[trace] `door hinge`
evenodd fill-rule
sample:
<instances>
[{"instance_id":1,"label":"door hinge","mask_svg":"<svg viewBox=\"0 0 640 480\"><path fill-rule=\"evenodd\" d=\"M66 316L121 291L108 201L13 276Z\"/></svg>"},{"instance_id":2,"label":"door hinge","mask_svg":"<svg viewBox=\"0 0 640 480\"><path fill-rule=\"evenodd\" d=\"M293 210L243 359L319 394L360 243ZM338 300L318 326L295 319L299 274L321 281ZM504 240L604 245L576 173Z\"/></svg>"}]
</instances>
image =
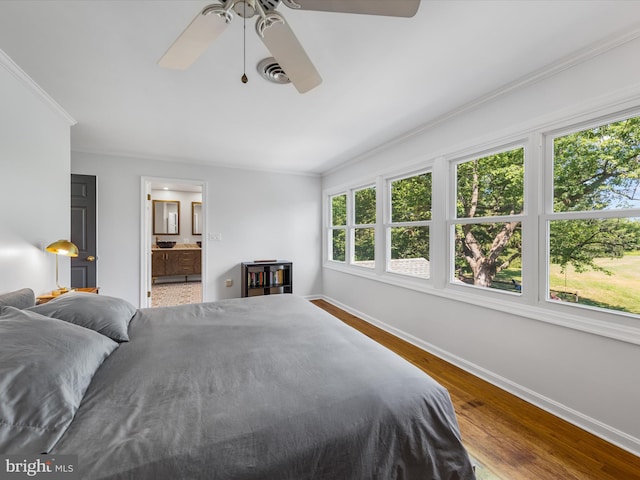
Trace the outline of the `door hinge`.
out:
<instances>
[{"instance_id":1,"label":"door hinge","mask_svg":"<svg viewBox=\"0 0 640 480\"><path fill-rule=\"evenodd\" d=\"M147 200L151 200L151 195L149 194L147 194Z\"/></svg>"},{"instance_id":2,"label":"door hinge","mask_svg":"<svg viewBox=\"0 0 640 480\"><path fill-rule=\"evenodd\" d=\"M151 291L148 291L147 294L147 298L150 298L151 296Z\"/></svg>"}]
</instances>

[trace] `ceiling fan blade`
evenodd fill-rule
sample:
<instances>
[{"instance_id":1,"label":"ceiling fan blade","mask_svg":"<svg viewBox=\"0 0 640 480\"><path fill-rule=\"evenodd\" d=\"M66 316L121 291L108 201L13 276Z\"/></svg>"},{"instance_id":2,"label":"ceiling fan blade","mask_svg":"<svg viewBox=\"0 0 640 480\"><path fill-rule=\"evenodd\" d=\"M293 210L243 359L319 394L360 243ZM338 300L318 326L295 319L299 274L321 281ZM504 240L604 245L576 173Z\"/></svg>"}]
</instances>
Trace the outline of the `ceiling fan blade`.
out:
<instances>
[{"instance_id":1,"label":"ceiling fan blade","mask_svg":"<svg viewBox=\"0 0 640 480\"><path fill-rule=\"evenodd\" d=\"M267 48L286 74L289 79L300 93L305 93L322 83L322 79L287 22L278 13L271 13L257 23L258 33Z\"/></svg>"},{"instance_id":2,"label":"ceiling fan blade","mask_svg":"<svg viewBox=\"0 0 640 480\"><path fill-rule=\"evenodd\" d=\"M182 70L186 69L200 57L213 41L217 39L224 31L227 27L230 19L228 15L221 6L216 5L212 5L207 7L193 19L193 20L174 42L163 56L158 62L161 67Z\"/></svg>"},{"instance_id":3,"label":"ceiling fan blade","mask_svg":"<svg viewBox=\"0 0 640 480\"><path fill-rule=\"evenodd\" d=\"M283 0L284 4L292 8L299 8L302 10L308 10L332 12L363 14L404 17L413 17L416 13L420 4L420 0L313 0Z\"/></svg>"}]
</instances>

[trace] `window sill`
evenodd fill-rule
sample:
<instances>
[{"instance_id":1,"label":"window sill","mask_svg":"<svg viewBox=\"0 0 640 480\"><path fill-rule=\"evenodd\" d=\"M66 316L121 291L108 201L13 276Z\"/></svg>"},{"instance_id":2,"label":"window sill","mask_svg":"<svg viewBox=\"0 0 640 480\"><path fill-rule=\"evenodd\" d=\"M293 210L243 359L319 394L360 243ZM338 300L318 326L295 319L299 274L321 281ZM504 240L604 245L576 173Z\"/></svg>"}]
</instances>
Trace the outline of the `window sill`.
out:
<instances>
[{"instance_id":1,"label":"window sill","mask_svg":"<svg viewBox=\"0 0 640 480\"><path fill-rule=\"evenodd\" d=\"M601 315L611 320L604 320L585 316L575 312L567 312L562 310L581 308L544 301L540 301L535 304L527 304L525 297L507 292L499 295L489 295L484 291L474 291L471 287L467 293L465 286L448 285L442 289L434 287L432 281L423 279L390 273L381 273L369 268L338 264L325 260L323 267L328 269L411 290L503 312L575 330L637 345L640 345L640 326L625 325L618 317L628 318L640 324L640 320L623 314L619 315L602 312Z\"/></svg>"},{"instance_id":2,"label":"window sill","mask_svg":"<svg viewBox=\"0 0 640 480\"><path fill-rule=\"evenodd\" d=\"M387 272L380 274L376 269L354 265L349 265L330 261L326 261L323 266L326 268L344 273L361 277L421 292L428 292L432 291L431 280L417 277Z\"/></svg>"}]
</instances>

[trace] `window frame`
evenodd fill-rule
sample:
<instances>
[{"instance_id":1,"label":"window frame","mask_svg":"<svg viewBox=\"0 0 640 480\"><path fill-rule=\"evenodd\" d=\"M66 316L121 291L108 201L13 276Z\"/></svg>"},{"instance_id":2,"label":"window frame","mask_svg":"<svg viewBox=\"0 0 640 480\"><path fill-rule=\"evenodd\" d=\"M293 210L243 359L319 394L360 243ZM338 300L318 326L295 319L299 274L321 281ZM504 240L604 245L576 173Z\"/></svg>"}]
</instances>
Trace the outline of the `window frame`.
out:
<instances>
[{"instance_id":1,"label":"window frame","mask_svg":"<svg viewBox=\"0 0 640 480\"><path fill-rule=\"evenodd\" d=\"M457 291L468 291L498 297L506 297L510 296L527 300L531 297L531 281L529 271L533 266L525 251L527 232L532 231L530 216L531 192L530 177L531 151L531 138L519 138L511 141L499 143L483 150L476 150L461 156L453 156L448 158L448 171L449 189L447 215L447 262L446 281L447 287ZM521 291L510 291L467 284L456 279L456 225L480 225L494 223L502 223L516 221L520 223L522 241L521 254L522 267L521 272ZM457 217L457 167L463 163L518 149L523 149L523 204L522 213L518 214L471 217Z\"/></svg>"},{"instance_id":2,"label":"window frame","mask_svg":"<svg viewBox=\"0 0 640 480\"><path fill-rule=\"evenodd\" d=\"M562 220L610 219L623 218L640 218L640 208L625 208L594 210L583 210L554 212L555 189L554 180L554 143L556 139L579 132L640 116L640 108L622 110L613 114L598 116L585 121L566 124L558 128L546 131L541 134L544 151L542 182L543 208L540 217L539 250L542 252L540 256L540 272L538 285L539 301L548 307L560 311L564 310L577 312L581 311L588 315L594 315L593 319L602 314L633 318L640 320L640 315L622 311L576 303L560 302L552 299L550 295L550 271L551 259L550 244L551 222Z\"/></svg>"},{"instance_id":3,"label":"window frame","mask_svg":"<svg viewBox=\"0 0 640 480\"><path fill-rule=\"evenodd\" d=\"M351 247L349 253L349 261L348 263L359 268L364 268L372 270L375 270L378 261L376 253L376 239L378 236L377 227L379 219L378 212L378 205L379 201L378 194L377 182L350 189L350 195L352 207L351 210L352 215L349 221L349 209L347 209L348 235L351 241L350 243ZM372 224L366 223L360 224L356 223L356 193L365 190L372 188L374 189L376 199L375 214L376 222ZM368 229L373 229L374 233L374 266L368 266L357 263L355 258L356 234L357 230L365 230ZM346 204L349 205L349 199Z\"/></svg>"},{"instance_id":4,"label":"window frame","mask_svg":"<svg viewBox=\"0 0 640 480\"><path fill-rule=\"evenodd\" d=\"M323 268L427 294L626 342L640 345L640 315L611 310L578 308L565 302L551 302L547 300L548 284L548 221L568 214L564 212L552 213L553 196L552 168L553 156L549 155L550 137L557 136L640 115L640 99L628 99L617 103L577 109L533 120L527 125L519 126L501 136L461 141L459 145L431 154L423 152L408 159L397 159L380 166L374 173L345 184L327 187L323 191L324 199L375 183L377 188L376 268L370 269L328 260L327 245L323 247ZM452 162L485 156L519 146L524 148L524 211L521 216L522 240L522 294L516 295L487 288L453 284L449 280L455 272L449 267L454 264L452 231L456 222L495 222L493 217L480 217L470 220L456 219L455 176L451 174ZM387 231L390 208L390 191L387 187L389 180L409 176L422 171L432 171L432 216L429 239L430 259L430 279L411 277L387 271L386 267L390 242ZM617 210L598 211L595 216L617 216ZM628 210L626 218L640 215L639 209ZM330 214L330 204L324 200L323 209ZM323 225L328 225L331 219L325 213ZM331 245L329 235L323 235L323 241ZM571 212L577 217L583 214Z\"/></svg>"},{"instance_id":5,"label":"window frame","mask_svg":"<svg viewBox=\"0 0 640 480\"><path fill-rule=\"evenodd\" d=\"M433 202L434 198L433 189L433 168L424 168L422 169L384 178L385 187L384 192L384 220L382 225L384 233L384 273L391 275L396 275L422 282L430 282L432 277L430 268L428 277L422 277L391 270L392 251L392 229L398 227L427 227L429 232L428 260L431 265L431 239L434 213ZM393 208L392 187L394 182L404 180L422 175L427 174L431 175L431 183L432 183L430 203L431 218L428 220L397 222L393 222Z\"/></svg>"},{"instance_id":6,"label":"window frame","mask_svg":"<svg viewBox=\"0 0 640 480\"><path fill-rule=\"evenodd\" d=\"M374 228L374 238L378 239L379 209L379 191L377 182L368 181L353 187L339 189L325 194L327 209L326 221L327 227L325 234L326 246L323 250L327 265L337 265L367 270L375 270L378 264L377 259L377 241L374 239L374 267L359 265L355 262L355 232L359 229ZM368 189L374 188L376 196L376 223L370 224L355 224L355 218L356 214L355 207L355 202L356 192ZM341 196L346 195L346 224L337 226L333 225L333 198ZM341 230L345 231L345 260L343 261L333 259L333 232L337 230Z\"/></svg>"},{"instance_id":7,"label":"window frame","mask_svg":"<svg viewBox=\"0 0 640 480\"><path fill-rule=\"evenodd\" d=\"M346 191L328 195L328 203L328 249L326 250L327 260L341 264L346 264L349 257L348 254L348 233L349 203L348 199L349 199L348 193ZM345 195L346 210L346 219L344 225L333 225L333 199L343 195ZM333 254L334 250L333 235L335 231L345 231L345 260L343 261L334 259Z\"/></svg>"}]
</instances>

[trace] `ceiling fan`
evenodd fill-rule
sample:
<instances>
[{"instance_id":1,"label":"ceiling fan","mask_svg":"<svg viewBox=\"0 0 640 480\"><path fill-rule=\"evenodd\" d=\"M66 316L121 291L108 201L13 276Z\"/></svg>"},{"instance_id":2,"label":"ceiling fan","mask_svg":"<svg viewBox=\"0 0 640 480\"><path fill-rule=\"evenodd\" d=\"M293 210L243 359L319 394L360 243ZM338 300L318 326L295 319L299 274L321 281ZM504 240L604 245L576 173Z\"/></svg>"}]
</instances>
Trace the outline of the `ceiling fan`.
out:
<instances>
[{"instance_id":1,"label":"ceiling fan","mask_svg":"<svg viewBox=\"0 0 640 480\"><path fill-rule=\"evenodd\" d=\"M276 9L282 3L293 9L342 13L366 14L401 17L413 17L419 6L421 0L220 0L220 2L205 7L193 20L169 48L158 63L161 67L184 70L196 61L204 52L224 31L232 20L234 13L245 19L257 16L256 32L289 79L300 93L304 93L318 86L323 81L316 69L285 19Z\"/></svg>"}]
</instances>

